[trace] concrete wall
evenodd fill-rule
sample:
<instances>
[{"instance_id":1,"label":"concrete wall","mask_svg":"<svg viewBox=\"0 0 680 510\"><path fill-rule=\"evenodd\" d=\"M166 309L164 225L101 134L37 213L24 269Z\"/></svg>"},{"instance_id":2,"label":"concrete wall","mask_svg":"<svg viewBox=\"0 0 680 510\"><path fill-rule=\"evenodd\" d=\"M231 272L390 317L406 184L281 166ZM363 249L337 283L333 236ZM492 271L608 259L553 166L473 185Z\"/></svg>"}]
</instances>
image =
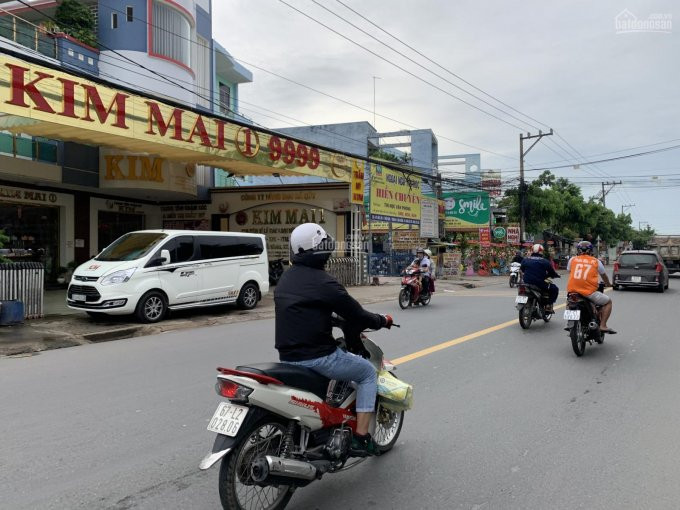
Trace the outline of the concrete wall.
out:
<instances>
[{"instance_id":1,"label":"concrete wall","mask_svg":"<svg viewBox=\"0 0 680 510\"><path fill-rule=\"evenodd\" d=\"M367 122L354 122L352 123L345 123L304 127L284 128L277 129L276 131L287 134L293 137L311 142L341 151L365 157L368 156L368 137L376 133L376 129Z\"/></svg>"}]
</instances>

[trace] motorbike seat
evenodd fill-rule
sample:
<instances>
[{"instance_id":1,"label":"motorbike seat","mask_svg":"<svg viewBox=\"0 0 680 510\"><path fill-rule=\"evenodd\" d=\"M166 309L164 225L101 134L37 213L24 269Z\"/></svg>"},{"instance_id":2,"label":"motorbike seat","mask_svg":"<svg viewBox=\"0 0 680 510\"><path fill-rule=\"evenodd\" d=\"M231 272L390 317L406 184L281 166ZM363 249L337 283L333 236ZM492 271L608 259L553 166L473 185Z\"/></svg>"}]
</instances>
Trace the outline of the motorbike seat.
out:
<instances>
[{"instance_id":1,"label":"motorbike seat","mask_svg":"<svg viewBox=\"0 0 680 510\"><path fill-rule=\"evenodd\" d=\"M326 398L327 391L330 380L311 369L301 366L284 363L267 362L269 363L258 363L249 365L237 366L236 369L246 372L274 377L289 386L309 391L322 399Z\"/></svg>"}]
</instances>

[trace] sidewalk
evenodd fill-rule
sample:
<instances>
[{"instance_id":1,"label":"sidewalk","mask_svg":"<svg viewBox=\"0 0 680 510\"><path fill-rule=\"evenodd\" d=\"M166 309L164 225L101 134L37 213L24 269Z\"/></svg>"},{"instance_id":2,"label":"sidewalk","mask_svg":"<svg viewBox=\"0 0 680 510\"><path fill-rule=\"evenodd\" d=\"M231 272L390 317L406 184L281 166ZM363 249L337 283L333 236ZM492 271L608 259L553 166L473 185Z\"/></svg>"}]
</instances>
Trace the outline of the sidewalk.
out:
<instances>
[{"instance_id":1,"label":"sidewalk","mask_svg":"<svg viewBox=\"0 0 680 510\"><path fill-rule=\"evenodd\" d=\"M63 298L65 291L50 291L45 299L46 318L27 321L23 325L0 327L0 356L23 355L50 349L156 334L169 331L226 324L251 320L274 318L273 290L253 310L247 311L228 305L172 312L168 319L156 324L142 324L129 317L112 317L95 321L84 313L66 308ZM380 286L348 287L349 293L363 305L393 300L397 301L401 277L380 277ZM507 276L471 277L461 276L446 280L438 279L435 284L438 292L463 286L469 288L484 287L496 285L507 285Z\"/></svg>"}]
</instances>

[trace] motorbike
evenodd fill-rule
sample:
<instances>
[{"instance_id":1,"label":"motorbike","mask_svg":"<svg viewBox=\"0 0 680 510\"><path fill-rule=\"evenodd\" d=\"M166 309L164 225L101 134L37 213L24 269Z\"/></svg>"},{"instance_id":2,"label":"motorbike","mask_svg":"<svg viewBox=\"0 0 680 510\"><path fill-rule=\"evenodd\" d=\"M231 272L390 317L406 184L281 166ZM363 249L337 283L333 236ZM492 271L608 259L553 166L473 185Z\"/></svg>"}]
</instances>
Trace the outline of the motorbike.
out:
<instances>
[{"instance_id":1,"label":"motorbike","mask_svg":"<svg viewBox=\"0 0 680 510\"><path fill-rule=\"evenodd\" d=\"M598 307L584 296L578 293L570 292L567 297L567 308L564 314L564 319L568 321L566 329L569 333L573 350L576 356L580 357L585 353L586 342L592 343L603 344L605 333L600 330L599 309L602 307ZM600 283L597 290L604 292L604 284Z\"/></svg>"},{"instance_id":2,"label":"motorbike","mask_svg":"<svg viewBox=\"0 0 680 510\"><path fill-rule=\"evenodd\" d=\"M273 260L269 261L269 279L270 285L276 285L280 279L284 271L283 258Z\"/></svg>"},{"instance_id":3,"label":"motorbike","mask_svg":"<svg viewBox=\"0 0 680 510\"><path fill-rule=\"evenodd\" d=\"M536 286L524 283L518 285L518 294L515 300L516 308L519 312L519 322L522 329L528 329L533 321L542 319L547 324L554 314L554 311L548 311L549 297L546 291ZM551 279L547 278L546 283L552 283Z\"/></svg>"},{"instance_id":4,"label":"motorbike","mask_svg":"<svg viewBox=\"0 0 680 510\"><path fill-rule=\"evenodd\" d=\"M199 468L204 471L221 460L218 483L222 508L232 510L281 510L287 505L294 492L327 474L333 474L354 467L367 458L350 451L352 435L357 423L355 409L356 391L352 382L332 381L305 367L282 363L260 363L240 366L234 369L218 368L216 392L227 400L220 403L207 428L217 434L212 450L200 463ZM378 393L375 418L370 431L381 455L394 448L402 428L405 410L409 409L412 401L412 387L394 378L395 367L385 358L381 349L363 334L350 333L344 320L334 315L333 326L342 329L344 335L336 341L350 352L363 353L378 371ZM385 391L387 380L401 383L399 396Z\"/></svg>"},{"instance_id":5,"label":"motorbike","mask_svg":"<svg viewBox=\"0 0 680 510\"><path fill-rule=\"evenodd\" d=\"M512 288L520 282L520 270L521 264L517 262L511 262L510 267L509 286Z\"/></svg>"},{"instance_id":6,"label":"motorbike","mask_svg":"<svg viewBox=\"0 0 680 510\"><path fill-rule=\"evenodd\" d=\"M402 273L402 278L401 287L398 298L399 305L401 309L405 309L412 305L421 304L426 307L430 302L432 293L430 289L421 289L421 284L420 280L421 272L419 268L412 265L405 269ZM430 286L432 286L432 281L430 278Z\"/></svg>"}]
</instances>

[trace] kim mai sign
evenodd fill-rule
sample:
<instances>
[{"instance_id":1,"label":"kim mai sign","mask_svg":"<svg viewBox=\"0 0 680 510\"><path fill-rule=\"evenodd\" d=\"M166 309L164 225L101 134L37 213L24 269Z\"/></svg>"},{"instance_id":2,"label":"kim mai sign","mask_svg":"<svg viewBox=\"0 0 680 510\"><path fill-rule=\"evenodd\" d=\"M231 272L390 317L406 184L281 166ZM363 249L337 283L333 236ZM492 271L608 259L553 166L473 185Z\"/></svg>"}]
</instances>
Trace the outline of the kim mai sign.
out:
<instances>
[{"instance_id":1,"label":"kim mai sign","mask_svg":"<svg viewBox=\"0 0 680 510\"><path fill-rule=\"evenodd\" d=\"M176 160L226 168L240 174L248 173L277 172L289 175L302 174L328 178L350 183L355 159L297 141L231 122L225 119L170 105L152 98L141 96L45 66L38 65L2 54L0 58L0 129L63 140L75 140L144 153L157 154Z\"/></svg>"},{"instance_id":2,"label":"kim mai sign","mask_svg":"<svg viewBox=\"0 0 680 510\"><path fill-rule=\"evenodd\" d=\"M490 219L490 205L489 194L485 192L448 192L443 194L445 205L446 229L473 229L488 226Z\"/></svg>"}]
</instances>

